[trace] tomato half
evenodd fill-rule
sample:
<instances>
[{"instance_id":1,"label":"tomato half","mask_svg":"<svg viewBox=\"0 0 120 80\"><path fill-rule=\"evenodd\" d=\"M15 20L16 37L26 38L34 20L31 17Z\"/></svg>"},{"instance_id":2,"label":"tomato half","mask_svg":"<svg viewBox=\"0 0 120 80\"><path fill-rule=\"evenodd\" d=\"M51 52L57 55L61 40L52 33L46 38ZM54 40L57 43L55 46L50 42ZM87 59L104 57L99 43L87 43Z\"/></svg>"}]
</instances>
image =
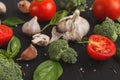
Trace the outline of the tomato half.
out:
<instances>
[{"instance_id":1,"label":"tomato half","mask_svg":"<svg viewBox=\"0 0 120 80\"><path fill-rule=\"evenodd\" d=\"M93 4L92 11L93 9L93 13L96 18L100 20L104 20L107 16L108 17L114 20L118 20L117 19L120 15L120 0L95 0Z\"/></svg>"},{"instance_id":2,"label":"tomato half","mask_svg":"<svg viewBox=\"0 0 120 80\"><path fill-rule=\"evenodd\" d=\"M5 25L0 24L0 47L8 43L8 42L11 38L13 34L13 32L11 28Z\"/></svg>"},{"instance_id":3,"label":"tomato half","mask_svg":"<svg viewBox=\"0 0 120 80\"><path fill-rule=\"evenodd\" d=\"M87 49L89 56L96 60L105 60L111 57L115 54L116 50L116 47L113 41L112 41L106 37L101 35L95 34L94 34L90 36L89 39L89 44L87 45Z\"/></svg>"},{"instance_id":4,"label":"tomato half","mask_svg":"<svg viewBox=\"0 0 120 80\"><path fill-rule=\"evenodd\" d=\"M33 0L31 3L30 8L29 6L29 11L31 15L31 16L35 17L33 16L37 16L39 21L48 21L49 20L55 15L56 11L56 5L54 1L55 0Z\"/></svg>"}]
</instances>

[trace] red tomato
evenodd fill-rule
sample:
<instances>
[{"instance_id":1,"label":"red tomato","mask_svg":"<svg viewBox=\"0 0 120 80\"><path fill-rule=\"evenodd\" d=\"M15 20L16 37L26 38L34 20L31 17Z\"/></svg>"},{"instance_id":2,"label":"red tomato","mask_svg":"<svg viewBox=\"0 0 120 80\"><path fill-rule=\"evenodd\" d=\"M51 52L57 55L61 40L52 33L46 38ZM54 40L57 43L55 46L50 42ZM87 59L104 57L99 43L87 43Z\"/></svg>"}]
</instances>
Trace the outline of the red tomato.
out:
<instances>
[{"instance_id":1,"label":"red tomato","mask_svg":"<svg viewBox=\"0 0 120 80\"><path fill-rule=\"evenodd\" d=\"M113 41L112 41L106 37L101 35L95 34L94 34L90 36L89 39L90 42L89 43L87 46L87 49L89 56L96 60L105 60L111 57L115 54L116 50L116 47Z\"/></svg>"},{"instance_id":2,"label":"red tomato","mask_svg":"<svg viewBox=\"0 0 120 80\"><path fill-rule=\"evenodd\" d=\"M8 42L11 38L13 34L13 32L11 28L5 25L0 24L0 47L8 43Z\"/></svg>"},{"instance_id":3,"label":"red tomato","mask_svg":"<svg viewBox=\"0 0 120 80\"><path fill-rule=\"evenodd\" d=\"M93 13L94 15L97 19L102 21L103 20L107 17L108 17L114 20L118 20L117 19L120 15L120 0L95 0L93 4L92 11L93 9Z\"/></svg>"},{"instance_id":4,"label":"red tomato","mask_svg":"<svg viewBox=\"0 0 120 80\"><path fill-rule=\"evenodd\" d=\"M29 11L32 17L33 16L37 16L39 21L48 21L49 20L55 15L56 11L56 5L54 1L55 0L33 0L31 3L29 10Z\"/></svg>"}]
</instances>

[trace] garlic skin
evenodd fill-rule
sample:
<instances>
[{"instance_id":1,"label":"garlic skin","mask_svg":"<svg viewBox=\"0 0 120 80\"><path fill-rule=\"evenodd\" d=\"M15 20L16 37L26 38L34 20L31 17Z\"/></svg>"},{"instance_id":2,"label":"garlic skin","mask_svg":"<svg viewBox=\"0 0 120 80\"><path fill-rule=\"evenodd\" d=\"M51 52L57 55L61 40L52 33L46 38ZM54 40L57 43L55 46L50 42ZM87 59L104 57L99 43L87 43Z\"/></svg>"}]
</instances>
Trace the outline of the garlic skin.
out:
<instances>
[{"instance_id":1,"label":"garlic skin","mask_svg":"<svg viewBox=\"0 0 120 80\"><path fill-rule=\"evenodd\" d=\"M27 61L35 59L37 56L37 49L31 44L29 47L24 50L20 57L21 58L16 59L19 60L26 60Z\"/></svg>"},{"instance_id":2,"label":"garlic skin","mask_svg":"<svg viewBox=\"0 0 120 80\"><path fill-rule=\"evenodd\" d=\"M68 16L61 19L58 23L58 28L60 32L63 32L63 39L67 40L67 41L71 40L72 41L78 41L82 39L84 35L85 36L87 34L90 28L90 26L88 22L85 18L79 16L80 12L79 10L75 10L75 13L74 11L73 15Z\"/></svg>"},{"instance_id":3,"label":"garlic skin","mask_svg":"<svg viewBox=\"0 0 120 80\"><path fill-rule=\"evenodd\" d=\"M40 32L41 29L39 23L37 21L37 17L36 16L34 17L29 21L23 24L22 29L23 33L28 34L26 35L31 36Z\"/></svg>"},{"instance_id":4,"label":"garlic skin","mask_svg":"<svg viewBox=\"0 0 120 80\"><path fill-rule=\"evenodd\" d=\"M29 8L31 3L29 1L25 0L22 0L17 3L18 7L19 10L23 13L29 13Z\"/></svg>"},{"instance_id":5,"label":"garlic skin","mask_svg":"<svg viewBox=\"0 0 120 80\"><path fill-rule=\"evenodd\" d=\"M56 27L53 27L52 30L51 34L52 32L52 36L49 43L54 42L52 41L58 40L61 36L62 38L62 33L57 32Z\"/></svg>"},{"instance_id":6,"label":"garlic skin","mask_svg":"<svg viewBox=\"0 0 120 80\"><path fill-rule=\"evenodd\" d=\"M60 33L56 31L56 27L53 27L51 34L52 32L52 36L50 40L50 37L44 34L38 33L40 34L36 34L32 36L33 40L31 40L33 44L36 44L40 46L47 46L52 42L59 39L61 36L62 38L62 33Z\"/></svg>"},{"instance_id":7,"label":"garlic skin","mask_svg":"<svg viewBox=\"0 0 120 80\"><path fill-rule=\"evenodd\" d=\"M40 34L36 34L32 36L33 40L32 41L33 44L36 44L40 46L47 46L49 44L50 38L50 37L44 34L38 33Z\"/></svg>"},{"instance_id":8,"label":"garlic skin","mask_svg":"<svg viewBox=\"0 0 120 80\"><path fill-rule=\"evenodd\" d=\"M2 2L0 0L0 14L5 14L6 12L6 5Z\"/></svg>"}]
</instances>

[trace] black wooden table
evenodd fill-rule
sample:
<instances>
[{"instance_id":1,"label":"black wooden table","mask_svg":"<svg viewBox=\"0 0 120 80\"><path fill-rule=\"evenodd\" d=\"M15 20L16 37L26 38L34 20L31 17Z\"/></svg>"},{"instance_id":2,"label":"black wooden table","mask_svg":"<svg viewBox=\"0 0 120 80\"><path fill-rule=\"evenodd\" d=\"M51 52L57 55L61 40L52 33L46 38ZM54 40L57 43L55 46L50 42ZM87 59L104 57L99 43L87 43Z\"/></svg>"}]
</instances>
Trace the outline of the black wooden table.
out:
<instances>
[{"instance_id":1,"label":"black wooden table","mask_svg":"<svg viewBox=\"0 0 120 80\"><path fill-rule=\"evenodd\" d=\"M78 60L76 64L72 65L63 63L64 62L60 62L64 70L62 76L58 79L61 80L120 80L120 66L118 62L113 58L110 59L105 61L99 62L91 59L88 55L86 50L86 46L81 45L72 43L70 43L70 46L75 49L78 53ZM31 61L16 61L16 57L17 59L25 48L26 49L31 43L31 38L23 34L21 29L22 25L17 26L19 27L15 27L13 28L14 32L14 36L15 35L20 39L22 46L21 50L17 56L16 56L14 60L21 66L23 71L26 74L23 77L24 80L33 80L33 73L37 66L44 61L48 59L50 59L49 58L48 54L46 57L44 54L49 52L47 52L48 47L40 47L36 45L34 46L36 47L38 51L38 55L37 58ZM28 14L24 14L19 11L17 7L17 2L20 0L0 0L2 1L6 4L7 8L7 13L4 15L0 15L0 19L3 20L9 17L18 17L26 21L30 20L31 18L32 17ZM90 30L88 34L87 35L88 37L91 33L92 35L92 32L94 25L98 23L94 17L90 9L90 8L92 5L93 0L87 0L87 4L88 8L86 8L86 11L81 13L81 16L85 18L89 21L90 25ZM51 27L44 32L44 33L49 35L50 33ZM116 43L118 47L120 44L119 38ZM44 25L48 23L48 22L44 23L40 23L40 25L44 26ZM57 3L57 0L56 1Z\"/></svg>"}]
</instances>

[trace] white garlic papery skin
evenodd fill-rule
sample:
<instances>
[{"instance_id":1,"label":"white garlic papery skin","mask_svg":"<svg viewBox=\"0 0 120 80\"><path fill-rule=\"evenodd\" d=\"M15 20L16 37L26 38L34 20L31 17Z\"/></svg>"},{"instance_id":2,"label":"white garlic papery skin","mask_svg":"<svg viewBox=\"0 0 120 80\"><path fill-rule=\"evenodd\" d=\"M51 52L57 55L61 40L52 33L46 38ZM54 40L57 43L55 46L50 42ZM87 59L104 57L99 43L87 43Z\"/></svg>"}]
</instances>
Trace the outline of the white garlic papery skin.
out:
<instances>
[{"instance_id":1,"label":"white garlic papery skin","mask_svg":"<svg viewBox=\"0 0 120 80\"><path fill-rule=\"evenodd\" d=\"M29 1L25 0L22 0L17 3L18 7L19 10L24 13L29 13L29 8L31 3Z\"/></svg>"},{"instance_id":2,"label":"white garlic papery skin","mask_svg":"<svg viewBox=\"0 0 120 80\"><path fill-rule=\"evenodd\" d=\"M38 33L40 34L36 34L32 36L33 40L32 41L33 44L36 44L40 46L47 46L49 44L50 38L50 37L44 34Z\"/></svg>"},{"instance_id":3,"label":"white garlic papery skin","mask_svg":"<svg viewBox=\"0 0 120 80\"><path fill-rule=\"evenodd\" d=\"M37 21L37 17L36 16L34 17L29 21L23 24L22 29L23 33L27 34L27 35L31 36L40 32L41 29L39 23Z\"/></svg>"},{"instance_id":4,"label":"white garlic papery skin","mask_svg":"<svg viewBox=\"0 0 120 80\"><path fill-rule=\"evenodd\" d=\"M2 2L0 2L0 14L2 14L6 13L6 5Z\"/></svg>"},{"instance_id":5,"label":"white garlic papery skin","mask_svg":"<svg viewBox=\"0 0 120 80\"><path fill-rule=\"evenodd\" d=\"M50 40L50 43L57 40L61 37L62 37L62 33L57 32L56 27L53 27L52 30L51 34L52 32L52 36Z\"/></svg>"},{"instance_id":6,"label":"white garlic papery skin","mask_svg":"<svg viewBox=\"0 0 120 80\"><path fill-rule=\"evenodd\" d=\"M73 15L69 16L66 17L61 19L58 24L58 28L62 33L63 31L63 39L68 40L74 41L78 41L82 39L83 37L84 36L88 33L90 26L87 20L86 19L79 16L80 12L79 10L76 10Z\"/></svg>"}]
</instances>

